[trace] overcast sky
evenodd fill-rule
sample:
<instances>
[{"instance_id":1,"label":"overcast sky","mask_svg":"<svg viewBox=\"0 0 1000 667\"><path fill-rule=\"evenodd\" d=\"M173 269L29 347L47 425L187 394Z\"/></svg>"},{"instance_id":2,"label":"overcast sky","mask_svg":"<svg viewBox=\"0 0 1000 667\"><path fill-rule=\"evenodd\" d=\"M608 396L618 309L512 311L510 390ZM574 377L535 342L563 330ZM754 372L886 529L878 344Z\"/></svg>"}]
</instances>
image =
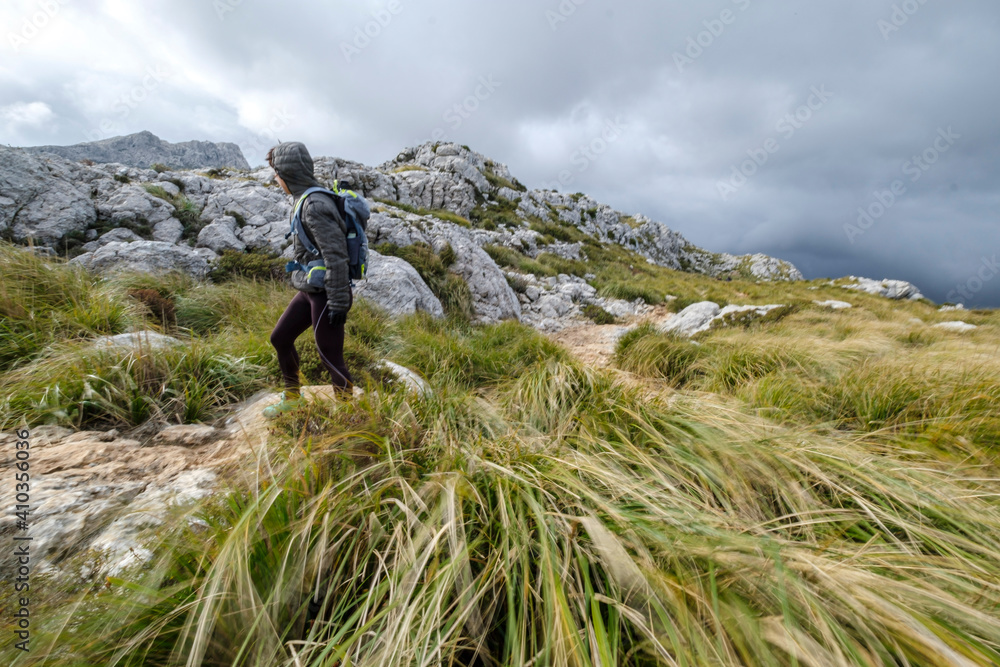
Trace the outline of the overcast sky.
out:
<instances>
[{"instance_id":1,"label":"overcast sky","mask_svg":"<svg viewBox=\"0 0 1000 667\"><path fill-rule=\"evenodd\" d=\"M304 141L312 152L376 165L432 138L457 141L503 163L527 186L584 192L620 210L659 219L710 251L762 252L792 261L810 278L850 274L911 280L936 301L960 301L969 306L1000 306L1000 73L1000 4L994 0L634 0L490 0L463 3L438 0L379 0L345 3L243 0L3 0L0 10L0 143L14 145L69 144L146 130L172 142L194 139L237 142L254 165L277 139Z\"/></svg>"}]
</instances>

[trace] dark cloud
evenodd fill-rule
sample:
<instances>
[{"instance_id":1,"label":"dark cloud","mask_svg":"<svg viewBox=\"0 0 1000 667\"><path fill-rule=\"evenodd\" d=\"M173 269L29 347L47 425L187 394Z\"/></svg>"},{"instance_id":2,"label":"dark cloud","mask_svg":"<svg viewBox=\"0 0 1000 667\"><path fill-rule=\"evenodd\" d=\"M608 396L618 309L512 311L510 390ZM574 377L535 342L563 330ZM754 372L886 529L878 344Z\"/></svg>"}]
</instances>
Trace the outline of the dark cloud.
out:
<instances>
[{"instance_id":1,"label":"dark cloud","mask_svg":"<svg viewBox=\"0 0 1000 667\"><path fill-rule=\"evenodd\" d=\"M76 143L110 120L115 134L148 129L169 140L202 139L237 141L256 163L276 138L304 140L316 154L333 154L377 165L403 148L443 135L506 163L527 186L541 187L568 173L567 191L583 191L627 212L641 212L671 225L699 244L717 251L762 252L790 259L810 277L852 274L913 280L934 300L954 299L961 285L968 305L1000 305L1000 277L980 280L1000 245L998 175L1000 168L999 90L994 81L1000 58L1000 6L988 0L820 0L804 3L752 0L612 3L608 0L515 0L499 3L381 1L331 5L294 0L279 4L232 0L179 0L170 4L82 1L63 2L48 26L17 50L5 39L0 76L0 140L6 143ZM845 229L899 180L906 188L860 236ZM914 182L913 158L931 150L940 129L957 137ZM6 3L0 17L16 29L41 6L35 0ZM755 156L768 158L724 200L718 187ZM3 108L45 103L53 115L40 125L27 122L23 106L3 116ZM142 92L150 66L168 68L171 75ZM600 142L610 124L620 128L611 140ZM815 90L829 91L820 103Z\"/></svg>"}]
</instances>

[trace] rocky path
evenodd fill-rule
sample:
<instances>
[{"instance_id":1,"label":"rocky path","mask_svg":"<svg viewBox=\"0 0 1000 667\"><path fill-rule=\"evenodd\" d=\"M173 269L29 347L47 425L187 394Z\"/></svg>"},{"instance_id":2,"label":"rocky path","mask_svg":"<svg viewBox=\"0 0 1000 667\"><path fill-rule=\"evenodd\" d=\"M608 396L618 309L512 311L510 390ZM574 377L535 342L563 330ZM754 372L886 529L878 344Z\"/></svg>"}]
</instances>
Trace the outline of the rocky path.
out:
<instances>
[{"instance_id":1,"label":"rocky path","mask_svg":"<svg viewBox=\"0 0 1000 667\"><path fill-rule=\"evenodd\" d=\"M30 531L34 567L42 571L61 570L61 563L74 556L87 554L79 574L87 577L102 574L113 575L153 555L141 544L160 527L170 511L192 506L195 502L240 480L252 485L270 465L269 424L261 415L262 408L279 400L279 393L263 392L236 406L219 424L170 426L150 437L112 431L73 431L63 427L43 426L30 429ZM0 515L0 536L23 535L13 514ZM0 490L0 507L15 507L14 485L4 484ZM330 398L331 387L309 387L302 389L305 397ZM14 459L0 460L0 476L12 480ZM7 553L0 557L0 571L7 572L13 565ZM0 434L0 446L13 445L14 433Z\"/></svg>"},{"instance_id":2,"label":"rocky path","mask_svg":"<svg viewBox=\"0 0 1000 667\"><path fill-rule=\"evenodd\" d=\"M572 354L585 364L603 368L610 366L618 339L627 329L648 321L659 322L670 316L671 311L663 306L657 306L645 315L628 319L627 323L607 325L585 324L567 328L548 335L551 339L567 348Z\"/></svg>"}]
</instances>

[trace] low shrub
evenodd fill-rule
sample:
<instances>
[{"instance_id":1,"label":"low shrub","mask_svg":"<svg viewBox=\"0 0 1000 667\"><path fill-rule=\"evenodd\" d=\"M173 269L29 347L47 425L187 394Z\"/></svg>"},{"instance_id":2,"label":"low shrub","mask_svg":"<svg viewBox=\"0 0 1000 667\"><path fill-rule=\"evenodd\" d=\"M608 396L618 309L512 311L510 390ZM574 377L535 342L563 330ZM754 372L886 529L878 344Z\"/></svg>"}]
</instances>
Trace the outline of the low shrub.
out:
<instances>
[{"instance_id":1,"label":"low shrub","mask_svg":"<svg viewBox=\"0 0 1000 667\"><path fill-rule=\"evenodd\" d=\"M586 304L582 310L584 316L591 320L596 324L601 325L617 324L617 318L609 313L601 307L594 304Z\"/></svg>"},{"instance_id":2,"label":"low shrub","mask_svg":"<svg viewBox=\"0 0 1000 667\"><path fill-rule=\"evenodd\" d=\"M284 281L286 275L285 268L285 260L276 253L268 250L253 250L242 252L234 250L224 250L214 262L210 277L213 281L220 283L238 279L243 279L263 281Z\"/></svg>"}]
</instances>

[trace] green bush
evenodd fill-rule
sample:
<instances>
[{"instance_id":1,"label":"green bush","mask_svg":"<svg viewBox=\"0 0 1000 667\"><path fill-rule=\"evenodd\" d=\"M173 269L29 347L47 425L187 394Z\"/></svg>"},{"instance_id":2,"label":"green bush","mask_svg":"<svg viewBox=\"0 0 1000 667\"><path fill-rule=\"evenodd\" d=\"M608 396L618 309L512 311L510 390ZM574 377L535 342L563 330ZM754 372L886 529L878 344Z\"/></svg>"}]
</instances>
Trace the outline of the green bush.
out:
<instances>
[{"instance_id":1,"label":"green bush","mask_svg":"<svg viewBox=\"0 0 1000 667\"><path fill-rule=\"evenodd\" d=\"M599 294L605 297L625 300L630 302L639 299L650 305L656 305L663 302L663 295L652 289L641 284L622 282L612 282L599 288Z\"/></svg>"},{"instance_id":2,"label":"green bush","mask_svg":"<svg viewBox=\"0 0 1000 667\"><path fill-rule=\"evenodd\" d=\"M502 225L510 227L519 227L521 223L516 212L519 203L498 197L495 204L484 203L471 211L469 216L473 226L491 231Z\"/></svg>"},{"instance_id":3,"label":"green bush","mask_svg":"<svg viewBox=\"0 0 1000 667\"><path fill-rule=\"evenodd\" d=\"M618 319L599 306L592 304L586 304L582 310L584 316L591 320L596 324L601 325L616 324Z\"/></svg>"},{"instance_id":4,"label":"green bush","mask_svg":"<svg viewBox=\"0 0 1000 667\"><path fill-rule=\"evenodd\" d=\"M629 332L619 340L616 349L615 362L618 367L636 374L665 380L677 387L685 385L701 374L697 363L709 355L709 351L703 346L686 339L670 334L656 332L651 325L646 325Z\"/></svg>"},{"instance_id":5,"label":"green bush","mask_svg":"<svg viewBox=\"0 0 1000 667\"><path fill-rule=\"evenodd\" d=\"M98 282L81 267L58 260L50 260L19 246L0 241L0 372L28 363L55 342L120 333L126 330L138 319L134 303L121 291L116 291L111 284Z\"/></svg>"},{"instance_id":6,"label":"green bush","mask_svg":"<svg viewBox=\"0 0 1000 667\"><path fill-rule=\"evenodd\" d=\"M530 222L529 228L543 235L552 237L561 241L570 243L582 241L589 237L574 226L560 221L545 221L534 217Z\"/></svg>"},{"instance_id":7,"label":"green bush","mask_svg":"<svg viewBox=\"0 0 1000 667\"><path fill-rule=\"evenodd\" d=\"M276 253L266 250L257 250L242 252L234 250L224 250L214 263L210 276L212 280L219 283L234 280L239 278L244 279L266 281L284 281L286 275L285 268L285 260Z\"/></svg>"},{"instance_id":8,"label":"green bush","mask_svg":"<svg viewBox=\"0 0 1000 667\"><path fill-rule=\"evenodd\" d=\"M476 327L463 331L446 321L437 321L422 313L403 320L399 327L403 347L395 356L395 360L429 378L444 378L458 385L472 388L492 386L505 380L518 377L538 361L552 358L565 359L565 352L557 345L531 328L512 321Z\"/></svg>"}]
</instances>

